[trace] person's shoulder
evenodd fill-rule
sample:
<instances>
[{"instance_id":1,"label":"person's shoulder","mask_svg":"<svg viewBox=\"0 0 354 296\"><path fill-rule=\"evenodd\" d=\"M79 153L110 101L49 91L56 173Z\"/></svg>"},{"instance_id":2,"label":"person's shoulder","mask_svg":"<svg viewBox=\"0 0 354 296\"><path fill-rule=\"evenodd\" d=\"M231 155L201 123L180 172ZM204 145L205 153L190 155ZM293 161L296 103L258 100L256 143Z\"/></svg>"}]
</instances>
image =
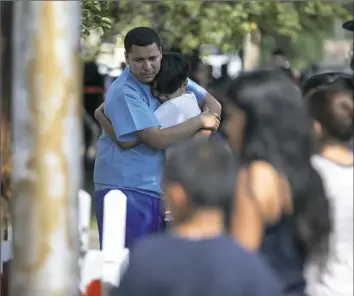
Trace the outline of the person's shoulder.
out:
<instances>
[{"instance_id":1,"label":"person's shoulder","mask_svg":"<svg viewBox=\"0 0 354 296\"><path fill-rule=\"evenodd\" d=\"M123 81L123 82L112 85L108 91L106 95L105 102L105 104L115 104L125 100L129 98L130 99L140 99L142 98L142 94L139 88L134 86L134 85L126 81Z\"/></svg>"},{"instance_id":2,"label":"person's shoulder","mask_svg":"<svg viewBox=\"0 0 354 296\"><path fill-rule=\"evenodd\" d=\"M108 89L107 96L111 95L110 94L114 95L128 93L135 93L133 92L140 93L141 91L141 83L134 78L130 73L130 69L126 69L110 86Z\"/></svg>"}]
</instances>

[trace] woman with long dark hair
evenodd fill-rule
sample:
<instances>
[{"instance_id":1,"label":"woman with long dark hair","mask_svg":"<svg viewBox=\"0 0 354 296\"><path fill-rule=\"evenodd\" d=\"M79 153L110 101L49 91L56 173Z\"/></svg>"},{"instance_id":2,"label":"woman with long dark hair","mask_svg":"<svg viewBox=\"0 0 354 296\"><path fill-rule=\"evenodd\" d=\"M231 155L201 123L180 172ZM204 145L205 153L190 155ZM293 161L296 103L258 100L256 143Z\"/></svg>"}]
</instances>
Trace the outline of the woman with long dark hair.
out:
<instances>
[{"instance_id":1,"label":"woman with long dark hair","mask_svg":"<svg viewBox=\"0 0 354 296\"><path fill-rule=\"evenodd\" d=\"M262 69L244 73L234 80L227 93L228 101L225 107L227 115L226 131L231 149L238 155L243 166L239 175L233 212L230 225L232 235L247 248L260 251L282 283L284 296L304 296L306 287L303 272L305 261L310 254L316 254L324 263L327 256L329 235L331 228L329 213L329 203L324 191L321 179L311 164L312 146L313 137L311 121L299 90L285 74L278 70Z\"/></svg>"}]
</instances>

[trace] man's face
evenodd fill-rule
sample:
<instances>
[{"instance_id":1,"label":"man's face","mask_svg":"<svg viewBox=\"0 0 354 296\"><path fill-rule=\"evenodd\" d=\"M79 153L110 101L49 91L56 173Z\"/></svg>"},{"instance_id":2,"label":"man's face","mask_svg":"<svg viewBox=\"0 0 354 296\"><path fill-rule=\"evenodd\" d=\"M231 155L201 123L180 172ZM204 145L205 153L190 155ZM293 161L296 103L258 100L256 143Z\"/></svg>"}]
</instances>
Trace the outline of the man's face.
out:
<instances>
[{"instance_id":1,"label":"man's face","mask_svg":"<svg viewBox=\"0 0 354 296\"><path fill-rule=\"evenodd\" d=\"M132 73L138 80L144 83L149 83L153 81L158 73L160 69L161 62L162 56L161 48L160 48L154 43L147 46L142 46L144 47L133 45L131 48L130 52L126 52L126 61L129 66Z\"/></svg>"}]
</instances>

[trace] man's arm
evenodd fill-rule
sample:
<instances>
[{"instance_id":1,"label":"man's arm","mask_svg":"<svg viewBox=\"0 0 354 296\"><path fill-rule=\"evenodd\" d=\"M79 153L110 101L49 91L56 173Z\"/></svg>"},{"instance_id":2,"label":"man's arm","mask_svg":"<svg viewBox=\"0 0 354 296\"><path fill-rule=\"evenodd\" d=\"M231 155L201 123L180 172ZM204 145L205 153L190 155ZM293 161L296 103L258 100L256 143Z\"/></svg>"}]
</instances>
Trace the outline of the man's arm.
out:
<instances>
[{"instance_id":1,"label":"man's arm","mask_svg":"<svg viewBox=\"0 0 354 296\"><path fill-rule=\"evenodd\" d=\"M190 79L188 79L188 81L187 90L194 93L198 101L198 102L204 112L207 109L209 112L217 114L219 116L221 116L221 112L222 108L220 103L202 87L197 84L197 83Z\"/></svg>"},{"instance_id":2,"label":"man's arm","mask_svg":"<svg viewBox=\"0 0 354 296\"><path fill-rule=\"evenodd\" d=\"M118 141L118 140L115 134L112 124L109 119L105 116L104 111L104 105L103 103L95 110L94 114L95 118L99 123L101 127L113 141L115 141L118 146L123 149L129 149L133 148L139 144L139 140L123 142Z\"/></svg>"},{"instance_id":3,"label":"man's arm","mask_svg":"<svg viewBox=\"0 0 354 296\"><path fill-rule=\"evenodd\" d=\"M210 113L204 113L180 124L165 129L161 129L159 124L152 111L142 99L139 93L128 93L121 93L119 100L114 100L112 105L108 106L105 105L104 114L110 119L115 134L120 142L130 141L137 138L151 147L158 150L166 148L178 142L195 134L200 129L204 128L214 130L218 128L220 123L219 119L214 115Z\"/></svg>"},{"instance_id":4,"label":"man's arm","mask_svg":"<svg viewBox=\"0 0 354 296\"><path fill-rule=\"evenodd\" d=\"M186 138L193 136L197 131L203 127L203 119L199 115L180 124L166 128L162 129L155 127L145 129L137 132L137 134L140 140L148 145L152 148L159 150L164 149Z\"/></svg>"}]
</instances>

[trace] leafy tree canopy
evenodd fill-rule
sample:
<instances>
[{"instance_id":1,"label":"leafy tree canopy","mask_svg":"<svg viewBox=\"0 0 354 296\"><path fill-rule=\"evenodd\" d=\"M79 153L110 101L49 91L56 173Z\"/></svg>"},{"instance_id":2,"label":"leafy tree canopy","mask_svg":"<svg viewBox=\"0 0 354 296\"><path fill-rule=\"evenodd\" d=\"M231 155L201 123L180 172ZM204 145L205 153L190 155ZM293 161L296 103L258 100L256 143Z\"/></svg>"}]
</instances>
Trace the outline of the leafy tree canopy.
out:
<instances>
[{"instance_id":1,"label":"leafy tree canopy","mask_svg":"<svg viewBox=\"0 0 354 296\"><path fill-rule=\"evenodd\" d=\"M302 32L316 32L329 29L336 18L345 19L351 17L346 7L337 2L309 1L280 2L276 1L174 1L169 0L153 1L135 1L83 1L83 11L82 32L85 37L91 28L101 28L105 31L124 34L133 27L140 25L145 25L153 27L158 30L166 44L175 44L187 51L201 44L215 44L225 51L238 49L241 44L244 34L254 29L257 24L263 35L279 35L296 40Z\"/></svg>"}]
</instances>

